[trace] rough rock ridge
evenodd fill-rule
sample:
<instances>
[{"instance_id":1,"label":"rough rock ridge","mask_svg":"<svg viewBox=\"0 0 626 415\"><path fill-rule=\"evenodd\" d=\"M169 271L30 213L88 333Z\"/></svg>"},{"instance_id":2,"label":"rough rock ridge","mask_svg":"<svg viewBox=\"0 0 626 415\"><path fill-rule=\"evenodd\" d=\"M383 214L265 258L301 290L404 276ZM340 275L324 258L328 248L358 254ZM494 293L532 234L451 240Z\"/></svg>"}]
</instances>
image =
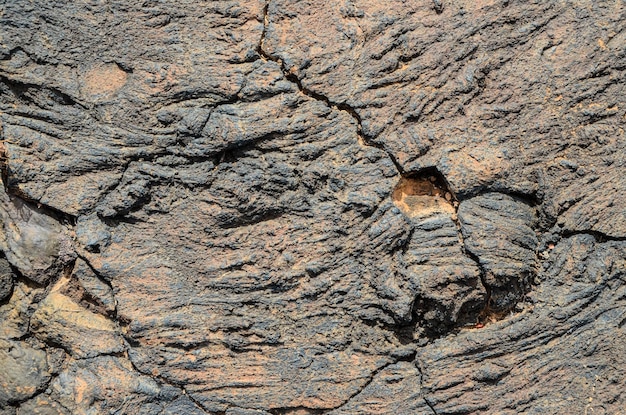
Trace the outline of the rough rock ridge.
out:
<instances>
[{"instance_id":1,"label":"rough rock ridge","mask_svg":"<svg viewBox=\"0 0 626 415\"><path fill-rule=\"evenodd\" d=\"M626 370L626 135L626 7L623 1L422 0L379 2L369 0L295 1L128 2L119 0L75 2L14 0L0 4L0 224L0 415L115 414L202 415L623 413Z\"/></svg>"}]
</instances>

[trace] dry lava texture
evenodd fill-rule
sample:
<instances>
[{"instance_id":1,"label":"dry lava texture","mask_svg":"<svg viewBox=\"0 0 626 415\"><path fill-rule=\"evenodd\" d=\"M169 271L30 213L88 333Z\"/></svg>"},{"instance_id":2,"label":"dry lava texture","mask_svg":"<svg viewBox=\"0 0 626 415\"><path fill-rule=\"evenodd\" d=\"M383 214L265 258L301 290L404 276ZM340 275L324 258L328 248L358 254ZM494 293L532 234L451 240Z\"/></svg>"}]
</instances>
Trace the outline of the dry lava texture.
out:
<instances>
[{"instance_id":1,"label":"dry lava texture","mask_svg":"<svg viewBox=\"0 0 626 415\"><path fill-rule=\"evenodd\" d=\"M623 0L473 0L185 1L175 2L7 0L0 5L0 101L2 188L0 195L0 414L302 415L307 414L618 414L626 409L626 10Z\"/></svg>"}]
</instances>

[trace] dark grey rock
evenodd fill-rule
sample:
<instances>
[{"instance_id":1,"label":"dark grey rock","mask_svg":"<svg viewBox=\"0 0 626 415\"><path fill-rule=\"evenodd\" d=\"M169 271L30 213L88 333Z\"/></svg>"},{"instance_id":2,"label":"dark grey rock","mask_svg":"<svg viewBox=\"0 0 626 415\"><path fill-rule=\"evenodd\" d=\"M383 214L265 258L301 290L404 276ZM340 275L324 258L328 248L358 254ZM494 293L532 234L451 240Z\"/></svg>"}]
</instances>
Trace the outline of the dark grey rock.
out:
<instances>
[{"instance_id":1,"label":"dark grey rock","mask_svg":"<svg viewBox=\"0 0 626 415\"><path fill-rule=\"evenodd\" d=\"M234 408L230 408L224 413L227 415L267 415L271 413L265 411L259 410L250 409Z\"/></svg>"},{"instance_id":2,"label":"dark grey rock","mask_svg":"<svg viewBox=\"0 0 626 415\"><path fill-rule=\"evenodd\" d=\"M4 301L11 295L13 288L14 280L15 276L8 261L4 258L0 258L0 302Z\"/></svg>"},{"instance_id":3,"label":"dark grey rock","mask_svg":"<svg viewBox=\"0 0 626 415\"><path fill-rule=\"evenodd\" d=\"M0 235L0 248L4 253L8 261L25 277L40 284L44 284L59 272L75 258L70 237L67 228L61 224L57 218L38 208L14 196L8 195L3 188L0 192L0 219L3 231Z\"/></svg>"},{"instance_id":4,"label":"dark grey rock","mask_svg":"<svg viewBox=\"0 0 626 415\"><path fill-rule=\"evenodd\" d=\"M490 193L462 201L459 207L458 215L465 248L470 254L476 258L482 269L484 282L490 291L489 308L495 311L508 310L515 306L529 289L536 274L538 241L534 229L536 220L533 208L526 203L510 196L498 193Z\"/></svg>"},{"instance_id":5,"label":"dark grey rock","mask_svg":"<svg viewBox=\"0 0 626 415\"><path fill-rule=\"evenodd\" d=\"M406 268L404 279L413 283L419 296L415 305L426 325L437 332L444 332L454 325L475 322L487 299L485 288L481 284L480 271L476 263L463 254L457 226L453 219L454 211L451 206L448 210L438 211L430 211L413 219L415 227L403 258Z\"/></svg>"},{"instance_id":6,"label":"dark grey rock","mask_svg":"<svg viewBox=\"0 0 626 415\"><path fill-rule=\"evenodd\" d=\"M31 347L27 343L19 341L4 340L0 339L0 365L3 375L0 381L0 405L6 406L9 403L16 403L28 399L44 389L50 380L50 376L46 361L46 355L45 351Z\"/></svg>"},{"instance_id":7,"label":"dark grey rock","mask_svg":"<svg viewBox=\"0 0 626 415\"><path fill-rule=\"evenodd\" d=\"M620 276L625 264L626 243L622 242L599 243L591 235L580 235L562 240L553 250L545 272L541 274L541 283L531 294L532 302L525 304L522 312L497 323L478 329L468 329L453 337L438 340L417 353L424 379L425 396L439 414L480 411L493 411L494 407L501 406L504 413L558 413L567 401L574 412L602 411L612 413L621 411L622 390L619 379L624 376L624 353L626 343L621 336L616 336L621 330L624 322L623 295L626 289Z\"/></svg>"},{"instance_id":8,"label":"dark grey rock","mask_svg":"<svg viewBox=\"0 0 626 415\"><path fill-rule=\"evenodd\" d=\"M166 405L162 413L164 415L176 415L180 414L197 415L205 415L206 413L197 405L193 402L186 396L182 396L167 405Z\"/></svg>"},{"instance_id":9,"label":"dark grey rock","mask_svg":"<svg viewBox=\"0 0 626 415\"><path fill-rule=\"evenodd\" d=\"M0 166L7 193L0 193L0 248L18 274L11 294L0 305L0 335L38 356L45 347L50 367L24 375L23 363L7 357L0 368L18 365L17 378L30 393L12 399L29 410L64 408L70 413L223 413L241 411L278 414L361 413L619 413L623 406L623 288L625 214L625 9L612 2L377 2L369 0L307 3L278 0L133 4L117 0L101 3L7 1L0 14ZM49 389L38 396L48 372L57 374Z\"/></svg>"}]
</instances>

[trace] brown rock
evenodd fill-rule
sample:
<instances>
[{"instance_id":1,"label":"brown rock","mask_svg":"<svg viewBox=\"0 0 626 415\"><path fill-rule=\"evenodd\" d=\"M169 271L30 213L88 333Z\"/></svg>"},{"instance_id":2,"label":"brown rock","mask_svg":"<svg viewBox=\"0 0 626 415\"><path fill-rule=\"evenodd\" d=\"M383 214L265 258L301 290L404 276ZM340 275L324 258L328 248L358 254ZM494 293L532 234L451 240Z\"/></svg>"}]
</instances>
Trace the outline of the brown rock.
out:
<instances>
[{"instance_id":1,"label":"brown rock","mask_svg":"<svg viewBox=\"0 0 626 415\"><path fill-rule=\"evenodd\" d=\"M20 361L7 352L0 373L12 368L11 386L0 404L4 412L68 409L68 413L199 414L440 413L619 413L626 401L621 386L623 371L625 193L625 9L617 2L403 1L344 0L310 3L279 0L199 3L66 3L7 1L0 14L0 166L8 194L0 193L0 248L18 275L3 281L0 308L2 341L28 358Z\"/></svg>"},{"instance_id":2,"label":"brown rock","mask_svg":"<svg viewBox=\"0 0 626 415\"><path fill-rule=\"evenodd\" d=\"M77 358L93 357L102 354L110 354L123 352L125 348L119 329L114 322L102 315L89 311L59 292L68 281L62 279L39 304L30 321L32 333L43 341L60 346Z\"/></svg>"}]
</instances>

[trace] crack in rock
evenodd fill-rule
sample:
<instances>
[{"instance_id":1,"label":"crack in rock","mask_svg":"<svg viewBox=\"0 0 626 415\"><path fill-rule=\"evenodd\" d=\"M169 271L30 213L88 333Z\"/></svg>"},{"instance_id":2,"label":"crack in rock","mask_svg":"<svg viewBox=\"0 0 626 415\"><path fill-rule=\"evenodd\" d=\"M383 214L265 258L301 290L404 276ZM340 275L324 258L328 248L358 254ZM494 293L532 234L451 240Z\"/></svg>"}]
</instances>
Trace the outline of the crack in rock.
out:
<instances>
[{"instance_id":1,"label":"crack in rock","mask_svg":"<svg viewBox=\"0 0 626 415\"><path fill-rule=\"evenodd\" d=\"M363 133L362 120L356 109L345 103L332 102L327 96L315 92L305 87L300 79L285 66L284 62L280 57L274 56L264 49L264 45L266 33L269 23L269 6L270 2L268 1L263 10L263 15L264 26L257 50L260 56L265 60L272 61L278 63L286 79L296 85L299 91L304 95L324 103L330 108L347 113L356 123L358 142L363 145L375 148L385 152L396 168L399 174L403 174L405 171L394 155L385 149L382 145L378 145L368 140Z\"/></svg>"}]
</instances>

